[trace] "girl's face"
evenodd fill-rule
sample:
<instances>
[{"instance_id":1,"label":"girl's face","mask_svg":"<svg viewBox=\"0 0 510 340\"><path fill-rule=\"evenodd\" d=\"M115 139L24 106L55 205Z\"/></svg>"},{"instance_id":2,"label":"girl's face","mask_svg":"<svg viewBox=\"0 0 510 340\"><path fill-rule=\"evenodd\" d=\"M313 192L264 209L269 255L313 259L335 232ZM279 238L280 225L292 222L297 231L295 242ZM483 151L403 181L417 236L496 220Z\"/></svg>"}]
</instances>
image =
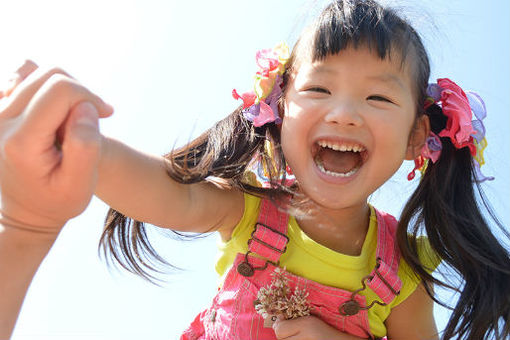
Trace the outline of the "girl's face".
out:
<instances>
[{"instance_id":1,"label":"girl's face","mask_svg":"<svg viewBox=\"0 0 510 340\"><path fill-rule=\"evenodd\" d=\"M401 67L400 60L382 60L365 48L354 49L349 48L318 62L302 62L290 78L285 97L285 113L281 129L281 141L284 155L302 190L310 198L321 206L332 209L340 209L366 203L368 196L392 176L400 166L405 158L413 159L413 147L408 147L415 120L415 102L410 71L405 67Z\"/></svg>"}]
</instances>

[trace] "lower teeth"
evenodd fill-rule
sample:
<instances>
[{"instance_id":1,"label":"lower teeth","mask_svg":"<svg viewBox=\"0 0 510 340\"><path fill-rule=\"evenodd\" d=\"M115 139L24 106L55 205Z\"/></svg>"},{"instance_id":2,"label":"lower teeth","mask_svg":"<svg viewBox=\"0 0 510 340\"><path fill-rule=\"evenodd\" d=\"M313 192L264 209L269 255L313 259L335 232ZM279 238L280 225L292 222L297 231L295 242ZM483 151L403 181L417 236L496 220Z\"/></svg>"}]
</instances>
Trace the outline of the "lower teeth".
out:
<instances>
[{"instance_id":1,"label":"lower teeth","mask_svg":"<svg viewBox=\"0 0 510 340\"><path fill-rule=\"evenodd\" d=\"M316 163L318 167L322 172L335 177L348 177L354 174L359 168L359 166L354 168L348 172L347 173L343 173L333 172L325 169L323 165L320 161L317 161Z\"/></svg>"}]
</instances>

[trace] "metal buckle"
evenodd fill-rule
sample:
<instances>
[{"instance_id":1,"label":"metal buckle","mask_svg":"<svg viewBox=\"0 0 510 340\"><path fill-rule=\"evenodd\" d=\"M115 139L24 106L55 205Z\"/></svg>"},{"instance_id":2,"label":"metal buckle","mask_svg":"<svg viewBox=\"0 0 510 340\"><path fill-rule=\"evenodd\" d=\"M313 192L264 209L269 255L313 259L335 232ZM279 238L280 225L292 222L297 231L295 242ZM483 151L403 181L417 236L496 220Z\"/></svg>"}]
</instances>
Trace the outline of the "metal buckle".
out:
<instances>
[{"instance_id":1,"label":"metal buckle","mask_svg":"<svg viewBox=\"0 0 510 340\"><path fill-rule=\"evenodd\" d=\"M370 281L375 277L372 275L367 275L361 279L362 287L353 292L349 300L340 305L339 310L340 314L344 316L350 316L355 315L361 310L367 310L371 308L376 304L383 306L386 306L387 304L383 302L377 300L373 300L370 305L364 307L360 306L358 302L354 299L357 294L366 289L367 286L366 281ZM384 279L382 275L378 270L380 266L382 260L379 256L376 259L376 265L374 269L375 275L379 277L384 284L391 290L393 294L398 295L400 294L400 291L395 291L391 285Z\"/></svg>"},{"instance_id":2,"label":"metal buckle","mask_svg":"<svg viewBox=\"0 0 510 340\"><path fill-rule=\"evenodd\" d=\"M252 231L250 239L248 241L248 248L253 240L254 241L257 242L281 254L282 254L286 251L289 240L288 236L264 224L260 223L256 223L253 231ZM278 249L254 236L259 226L264 227L279 235L284 237L287 241L285 246L283 250ZM246 277L250 277L254 275L255 270L262 270L266 269L269 263L278 266L279 265L279 261L276 263L269 260L265 259L265 264L261 267L255 267L249 263L248 259L248 255L252 253L249 249L245 254L245 258L243 262L239 263L237 267L237 272L242 275ZM262 256L261 259L264 259Z\"/></svg>"},{"instance_id":3,"label":"metal buckle","mask_svg":"<svg viewBox=\"0 0 510 340\"><path fill-rule=\"evenodd\" d=\"M248 241L248 246L250 245L252 241L255 241L281 254L282 254L286 251L288 242L289 242L289 238L288 236L273 228L261 223L256 223L254 230L252 231L250 239ZM256 237L254 235L260 225L283 237L287 240L286 244L283 250L276 248L264 241L263 241Z\"/></svg>"},{"instance_id":4,"label":"metal buckle","mask_svg":"<svg viewBox=\"0 0 510 340\"><path fill-rule=\"evenodd\" d=\"M253 252L249 251L245 254L245 260L238 265L237 268L238 273L246 277L250 277L254 275L254 271L257 270L262 270L266 269L269 263L273 264L275 266L279 266L279 261L276 263L266 259L265 262L264 266L260 267L255 267L251 264L249 263L248 259L248 255Z\"/></svg>"}]
</instances>

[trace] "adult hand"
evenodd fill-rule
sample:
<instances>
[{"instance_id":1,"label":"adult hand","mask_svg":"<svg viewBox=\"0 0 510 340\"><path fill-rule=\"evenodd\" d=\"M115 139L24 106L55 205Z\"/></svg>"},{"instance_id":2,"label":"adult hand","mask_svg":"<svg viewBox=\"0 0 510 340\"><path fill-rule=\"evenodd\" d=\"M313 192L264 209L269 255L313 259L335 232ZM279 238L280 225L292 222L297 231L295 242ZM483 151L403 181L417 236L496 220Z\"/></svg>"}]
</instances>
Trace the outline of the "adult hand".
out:
<instances>
[{"instance_id":1,"label":"adult hand","mask_svg":"<svg viewBox=\"0 0 510 340\"><path fill-rule=\"evenodd\" d=\"M81 213L88 204L93 194L97 175L97 166L100 155L101 136L98 127L98 118L110 116L114 110L100 98L87 89L61 69L40 70L32 61L27 61L16 73L6 90L0 92L0 167L1 213L12 225L54 233L57 233L67 220Z\"/></svg>"},{"instance_id":2,"label":"adult hand","mask_svg":"<svg viewBox=\"0 0 510 340\"><path fill-rule=\"evenodd\" d=\"M314 316L307 316L289 320L278 319L273 325L277 339L281 340L285 339L286 340L355 340L362 339L357 337L344 333L329 325L320 319Z\"/></svg>"},{"instance_id":3,"label":"adult hand","mask_svg":"<svg viewBox=\"0 0 510 340\"><path fill-rule=\"evenodd\" d=\"M100 155L101 136L98 129L98 118L111 115L113 109L60 69L41 70L32 62L28 61L17 71L6 89L0 93L0 276L0 339L8 339L11 334L28 287L39 265L49 250L65 222L83 211L91 199L97 176L97 166Z\"/></svg>"}]
</instances>

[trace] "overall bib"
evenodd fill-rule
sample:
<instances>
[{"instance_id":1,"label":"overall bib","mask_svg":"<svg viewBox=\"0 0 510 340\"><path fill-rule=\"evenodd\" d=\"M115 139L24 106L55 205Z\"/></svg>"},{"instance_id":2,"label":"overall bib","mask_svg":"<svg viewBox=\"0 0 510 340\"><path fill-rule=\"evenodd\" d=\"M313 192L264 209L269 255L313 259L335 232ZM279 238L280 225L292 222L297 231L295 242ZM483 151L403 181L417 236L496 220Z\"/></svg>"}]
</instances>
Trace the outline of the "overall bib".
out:
<instances>
[{"instance_id":1,"label":"overall bib","mask_svg":"<svg viewBox=\"0 0 510 340\"><path fill-rule=\"evenodd\" d=\"M279 258L285 251L289 240L287 236L288 214L281 211L268 200L262 200L257 223L248 242L248 251L244 254L239 253L227 274L223 286L213 300L212 306L199 314L179 339L187 340L277 340L273 329L264 325L265 321L256 311L254 305L259 289L269 285L272 280L272 274L278 266ZM287 272L288 284L292 291L297 287L305 290L309 293L307 300L311 308L311 314L341 331L358 337L374 339L369 326L367 310L377 303L383 305L390 303L399 293L402 283L397 275L400 256L395 244L395 234L397 223L394 217L376 210L378 227L377 232L376 267L361 280L359 289L353 292L324 285ZM374 291L381 299L372 301L367 305L366 298L358 293L368 287Z\"/></svg>"}]
</instances>

